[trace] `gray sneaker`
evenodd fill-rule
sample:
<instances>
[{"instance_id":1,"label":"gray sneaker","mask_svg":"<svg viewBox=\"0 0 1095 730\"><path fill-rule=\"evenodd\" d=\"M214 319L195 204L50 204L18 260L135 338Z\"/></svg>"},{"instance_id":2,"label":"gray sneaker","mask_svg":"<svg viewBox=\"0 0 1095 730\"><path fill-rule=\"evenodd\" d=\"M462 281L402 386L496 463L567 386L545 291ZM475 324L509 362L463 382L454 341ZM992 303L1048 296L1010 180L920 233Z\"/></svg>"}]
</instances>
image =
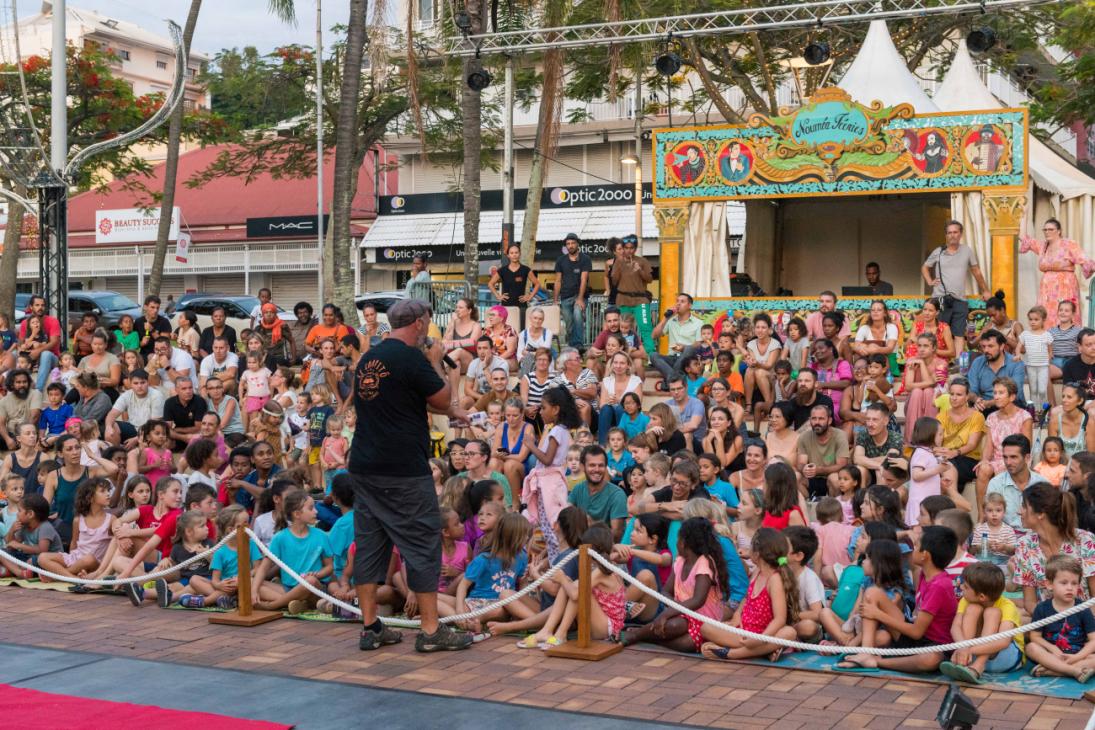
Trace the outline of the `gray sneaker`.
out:
<instances>
[{"instance_id":1,"label":"gray sneaker","mask_svg":"<svg viewBox=\"0 0 1095 730\"><path fill-rule=\"evenodd\" d=\"M458 633L442 623L433 634L419 633L416 639L415 646L416 651L423 653L428 653L440 651L453 651L466 649L470 647L474 640L472 635L467 633Z\"/></svg>"},{"instance_id":2,"label":"gray sneaker","mask_svg":"<svg viewBox=\"0 0 1095 730\"><path fill-rule=\"evenodd\" d=\"M399 643L403 640L403 633L385 625L380 632L363 629L360 635L359 642L359 649L365 651L369 651L378 649L383 646Z\"/></svg>"}]
</instances>

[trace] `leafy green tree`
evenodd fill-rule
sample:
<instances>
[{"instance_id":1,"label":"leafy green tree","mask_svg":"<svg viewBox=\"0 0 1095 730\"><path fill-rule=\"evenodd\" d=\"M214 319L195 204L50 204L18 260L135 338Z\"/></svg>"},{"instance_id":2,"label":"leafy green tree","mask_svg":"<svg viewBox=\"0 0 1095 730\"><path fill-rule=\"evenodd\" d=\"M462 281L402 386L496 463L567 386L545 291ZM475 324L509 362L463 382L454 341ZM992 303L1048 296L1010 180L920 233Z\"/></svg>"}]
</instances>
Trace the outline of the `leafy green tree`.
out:
<instances>
[{"instance_id":1,"label":"leafy green tree","mask_svg":"<svg viewBox=\"0 0 1095 730\"><path fill-rule=\"evenodd\" d=\"M315 61L312 50L295 45L278 48L268 54L261 54L253 47L225 49L216 54L212 62L199 78L207 86L212 96L212 108L233 130L253 130L267 128L286 120L313 111L313 101L306 85L309 77L305 71Z\"/></svg>"},{"instance_id":2,"label":"leafy green tree","mask_svg":"<svg viewBox=\"0 0 1095 730\"><path fill-rule=\"evenodd\" d=\"M1053 40L1055 45L1066 50L1070 54L1068 58L1057 65L1053 76L1034 86L1032 92L1037 100L1032 106L1033 118L1037 121L1068 125L1078 122L1095 126L1095 0L1084 0L1065 7L1060 15L1061 23Z\"/></svg>"}]
</instances>

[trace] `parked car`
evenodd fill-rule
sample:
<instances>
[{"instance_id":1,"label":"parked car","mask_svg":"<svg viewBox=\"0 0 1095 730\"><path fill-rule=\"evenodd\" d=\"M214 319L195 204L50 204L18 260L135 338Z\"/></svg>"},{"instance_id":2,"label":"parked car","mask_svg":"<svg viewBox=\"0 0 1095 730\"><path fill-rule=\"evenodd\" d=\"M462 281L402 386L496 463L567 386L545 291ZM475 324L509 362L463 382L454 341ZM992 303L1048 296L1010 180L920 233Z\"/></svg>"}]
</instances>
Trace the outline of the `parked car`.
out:
<instances>
[{"instance_id":1,"label":"parked car","mask_svg":"<svg viewBox=\"0 0 1095 730\"><path fill-rule=\"evenodd\" d=\"M21 323L26 316L26 311L29 305L30 298L32 293L18 292L15 295L13 319L15 324Z\"/></svg>"},{"instance_id":2,"label":"parked car","mask_svg":"<svg viewBox=\"0 0 1095 730\"><path fill-rule=\"evenodd\" d=\"M185 292L169 304L165 303L161 313L170 317L176 312L186 308L186 304L191 301L211 297L224 297L229 295L221 292Z\"/></svg>"},{"instance_id":3,"label":"parked car","mask_svg":"<svg viewBox=\"0 0 1095 730\"><path fill-rule=\"evenodd\" d=\"M211 325L211 315L213 308L222 307L226 310L226 323L234 329L238 334L244 329L251 328L250 313L259 303L259 298L251 296L239 296L211 294L188 296L184 303L176 308L176 314L185 310L196 314L198 326L203 329ZM279 318L288 322L295 321L294 313L284 311L279 306Z\"/></svg>"},{"instance_id":4,"label":"parked car","mask_svg":"<svg viewBox=\"0 0 1095 730\"><path fill-rule=\"evenodd\" d=\"M141 316L142 308L127 296L116 292L103 290L70 290L68 294L68 319L70 327L79 326L83 315L90 312L99 315L99 325L108 331L116 328L121 317L127 314L135 319Z\"/></svg>"}]
</instances>

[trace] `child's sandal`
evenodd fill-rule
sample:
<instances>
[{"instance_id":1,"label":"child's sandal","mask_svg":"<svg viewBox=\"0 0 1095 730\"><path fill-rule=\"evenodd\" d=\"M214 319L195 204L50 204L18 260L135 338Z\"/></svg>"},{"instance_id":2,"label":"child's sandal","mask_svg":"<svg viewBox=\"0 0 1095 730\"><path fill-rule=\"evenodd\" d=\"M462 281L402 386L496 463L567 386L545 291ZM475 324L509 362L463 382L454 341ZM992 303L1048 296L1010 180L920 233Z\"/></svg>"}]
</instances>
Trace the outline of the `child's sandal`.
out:
<instances>
[{"instance_id":1,"label":"child's sandal","mask_svg":"<svg viewBox=\"0 0 1095 730\"><path fill-rule=\"evenodd\" d=\"M554 636L550 636L544 641L539 643L538 646L539 649L544 650L555 647L561 646L563 642Z\"/></svg>"},{"instance_id":2,"label":"child's sandal","mask_svg":"<svg viewBox=\"0 0 1095 730\"><path fill-rule=\"evenodd\" d=\"M536 639L535 635L529 635L515 643L517 647L523 649L534 649L539 647L539 643Z\"/></svg>"}]
</instances>

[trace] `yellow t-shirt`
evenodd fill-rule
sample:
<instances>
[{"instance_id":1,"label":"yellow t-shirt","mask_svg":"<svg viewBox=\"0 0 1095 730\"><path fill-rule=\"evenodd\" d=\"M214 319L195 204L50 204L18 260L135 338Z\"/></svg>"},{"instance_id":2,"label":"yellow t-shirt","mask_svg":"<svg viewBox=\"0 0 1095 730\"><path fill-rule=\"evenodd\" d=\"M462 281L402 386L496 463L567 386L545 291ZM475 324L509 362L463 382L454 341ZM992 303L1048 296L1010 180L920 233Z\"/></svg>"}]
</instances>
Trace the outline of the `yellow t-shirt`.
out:
<instances>
[{"instance_id":1,"label":"yellow t-shirt","mask_svg":"<svg viewBox=\"0 0 1095 730\"><path fill-rule=\"evenodd\" d=\"M965 446L972 434L986 432L985 419L981 412L972 409L971 416L961 423L953 423L949 416L949 396L943 394L936 399L936 405L939 411L937 418L943 428L942 447L947 448L958 449ZM982 450L980 443L977 449L965 455L976 461L981 460Z\"/></svg>"},{"instance_id":2,"label":"yellow t-shirt","mask_svg":"<svg viewBox=\"0 0 1095 730\"><path fill-rule=\"evenodd\" d=\"M1002 595L993 606L1001 611L1001 622L1010 622L1015 627L1022 626L1023 624L1020 613L1014 602ZM1020 633L1013 637L1013 639L1021 654L1024 650L1024 635ZM964 613L968 605L967 599L962 598L959 602L957 612L960 615Z\"/></svg>"}]
</instances>

